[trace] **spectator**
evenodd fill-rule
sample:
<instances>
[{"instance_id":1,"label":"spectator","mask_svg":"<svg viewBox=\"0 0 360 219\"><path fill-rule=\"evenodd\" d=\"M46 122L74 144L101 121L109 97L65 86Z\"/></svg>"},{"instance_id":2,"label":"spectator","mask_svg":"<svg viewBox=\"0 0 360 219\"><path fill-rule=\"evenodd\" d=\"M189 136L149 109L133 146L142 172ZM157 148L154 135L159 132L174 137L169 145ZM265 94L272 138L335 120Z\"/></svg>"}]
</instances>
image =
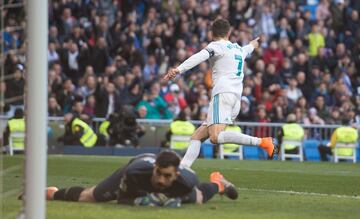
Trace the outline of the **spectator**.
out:
<instances>
[{"instance_id":1,"label":"spectator","mask_svg":"<svg viewBox=\"0 0 360 219\"><path fill-rule=\"evenodd\" d=\"M116 89L114 84L110 82L106 82L106 86L102 87L98 85L95 92L96 102L96 108L95 112L97 117L106 117L116 111L120 108L120 97ZM99 79L99 83L101 83L102 79ZM102 80L108 80L106 77Z\"/></svg>"},{"instance_id":2,"label":"spectator","mask_svg":"<svg viewBox=\"0 0 360 219\"><path fill-rule=\"evenodd\" d=\"M297 141L302 142L304 137L304 129L300 125L296 123L296 115L294 114L289 114L286 119L286 124L283 125L281 129L279 129L277 135L279 143L283 148L284 146L284 150L286 154L299 154L299 149L303 149L299 145L287 144L289 143L282 144L284 143L282 142L287 140L291 142L292 141Z\"/></svg>"},{"instance_id":3,"label":"spectator","mask_svg":"<svg viewBox=\"0 0 360 219\"><path fill-rule=\"evenodd\" d=\"M158 75L158 65L156 63L155 57L152 55L150 55L146 64L143 71L143 75L145 83L148 82L152 81L156 79L157 79Z\"/></svg>"},{"instance_id":4,"label":"spectator","mask_svg":"<svg viewBox=\"0 0 360 219\"><path fill-rule=\"evenodd\" d=\"M287 98L284 96L279 96L276 100L273 106L273 110L271 116L271 122L279 122L277 123L285 122L285 119L288 112L288 106L289 106Z\"/></svg>"},{"instance_id":5,"label":"spectator","mask_svg":"<svg viewBox=\"0 0 360 219\"><path fill-rule=\"evenodd\" d=\"M325 39L323 35L321 33L318 24L313 24L312 28L312 32L308 35L309 43L309 53L310 57L314 57L317 56L318 52L318 49L324 47L325 45Z\"/></svg>"},{"instance_id":6,"label":"spectator","mask_svg":"<svg viewBox=\"0 0 360 219\"><path fill-rule=\"evenodd\" d=\"M329 9L330 4L329 0L320 0L320 2L317 7L316 12L316 18L321 21L325 21L329 19L331 15Z\"/></svg>"},{"instance_id":7,"label":"spectator","mask_svg":"<svg viewBox=\"0 0 360 219\"><path fill-rule=\"evenodd\" d=\"M266 69L266 73L264 76L263 82L262 84L263 88L268 88L270 92L274 92L280 89L280 82L281 84L280 78L276 73L276 68L274 64L269 64Z\"/></svg>"},{"instance_id":8,"label":"spectator","mask_svg":"<svg viewBox=\"0 0 360 219\"><path fill-rule=\"evenodd\" d=\"M74 89L74 85L72 83L71 79L68 78L63 81L63 88L57 93L56 98L57 99L60 106L63 110L64 114L69 113L73 104L73 102L75 99Z\"/></svg>"},{"instance_id":9,"label":"spectator","mask_svg":"<svg viewBox=\"0 0 360 219\"><path fill-rule=\"evenodd\" d=\"M60 17L57 25L59 29L59 33L63 34L63 38L64 37L68 35L69 35L74 25L75 27L76 23L76 18L72 16L72 12L70 8L64 8L62 12L62 16Z\"/></svg>"},{"instance_id":10,"label":"spectator","mask_svg":"<svg viewBox=\"0 0 360 219\"><path fill-rule=\"evenodd\" d=\"M330 12L332 16L332 27L335 31L338 34L342 32L345 25L344 18L344 11L345 7L344 0L335 0L333 4L331 4L330 11Z\"/></svg>"},{"instance_id":11,"label":"spectator","mask_svg":"<svg viewBox=\"0 0 360 219\"><path fill-rule=\"evenodd\" d=\"M306 76L304 72L301 71L297 73L296 78L298 84L297 86L301 91L304 96L308 101L312 95L312 87L311 85L306 78Z\"/></svg>"},{"instance_id":12,"label":"spectator","mask_svg":"<svg viewBox=\"0 0 360 219\"><path fill-rule=\"evenodd\" d=\"M151 87L151 90L149 94L145 94L142 100L137 104L136 108L138 109L142 106L145 106L147 110L146 118L149 119L171 119L172 115L168 109L167 110L167 105L165 101L159 95L160 88L158 83L154 83Z\"/></svg>"},{"instance_id":13,"label":"spectator","mask_svg":"<svg viewBox=\"0 0 360 219\"><path fill-rule=\"evenodd\" d=\"M63 114L62 110L59 104L58 104L55 96L50 96L48 100L48 116L52 116L56 117L64 115Z\"/></svg>"},{"instance_id":14,"label":"spectator","mask_svg":"<svg viewBox=\"0 0 360 219\"><path fill-rule=\"evenodd\" d=\"M347 120L343 120L342 127L336 128L332 135L330 143L327 145L319 145L318 148L321 158L322 161L328 161L327 155L333 155L334 151L333 150L337 143L352 143L356 144L356 143L358 139L358 134L357 130L353 128L348 126L349 125L349 121ZM339 148L337 152L338 157L339 156L352 156L354 152L352 148Z\"/></svg>"},{"instance_id":15,"label":"spectator","mask_svg":"<svg viewBox=\"0 0 360 219\"><path fill-rule=\"evenodd\" d=\"M316 97L315 101L314 106L317 111L320 118L324 120L329 117L329 111L325 103L325 99L324 96L320 95Z\"/></svg>"},{"instance_id":16,"label":"spectator","mask_svg":"<svg viewBox=\"0 0 360 219\"><path fill-rule=\"evenodd\" d=\"M86 101L84 106L83 113L84 113L90 116L90 117L94 117L96 114L96 99L94 95L89 95L86 97Z\"/></svg>"},{"instance_id":17,"label":"spectator","mask_svg":"<svg viewBox=\"0 0 360 219\"><path fill-rule=\"evenodd\" d=\"M127 102L125 102L129 105L135 106L142 100L143 92L142 88L139 82L139 81L136 80L132 82L133 83L129 86L128 93Z\"/></svg>"},{"instance_id":18,"label":"spectator","mask_svg":"<svg viewBox=\"0 0 360 219\"><path fill-rule=\"evenodd\" d=\"M240 119L254 121L253 109L264 103L270 121L283 121L289 112L295 112L298 122L304 122L308 116L309 107L313 105L319 95L324 96L325 108L332 109L337 108L341 116L346 113L356 118L355 110L359 110L359 100L356 96L359 79L358 72L360 68L359 7L358 1L328 0L320 0L315 17L307 10L300 10L305 1L229 1L190 1L169 1L163 4L138 1L122 4L115 1L54 1L49 4L48 85L49 98L54 96L63 113L71 112L74 102L81 101L84 105L84 111L91 115L99 116L106 116L109 106L107 97L95 94L96 86L100 88L101 93L105 93L108 85L115 87L115 95L120 100L115 104L119 106L129 105L135 108L140 102L154 104L141 113L144 117L150 117L152 106L159 105L155 118L171 118L164 100L173 95L168 84L161 82L160 77L170 67L185 59L190 55L205 47L210 40L209 27L214 17L221 16L229 17L234 31L231 40L243 45L258 34L261 38L261 48L257 49L246 64L243 95L249 102L243 100L244 113ZM6 83L1 85L1 91L5 94L1 107L11 115L10 105L22 106L23 102L24 84L23 79L26 47L24 31L14 28L25 24L22 8L17 15L12 9L4 8L4 39L6 55L3 60ZM208 96L212 87L212 74L208 63L204 63L184 76L184 82L178 81L181 97L192 110L192 119L202 119L207 112ZM287 100L285 90L291 80L304 95L298 98L297 104ZM143 90L160 81L161 85L159 94L149 94ZM324 118L327 123L337 121L336 110L333 117ZM289 95L295 101L297 95ZM3 103L13 100L9 106ZM323 112L319 109L320 118ZM104 78L99 82L98 77Z\"/></svg>"},{"instance_id":19,"label":"spectator","mask_svg":"<svg viewBox=\"0 0 360 219\"><path fill-rule=\"evenodd\" d=\"M270 121L267 116L267 114L265 108L262 106L260 106L257 110L256 116L256 120L255 121L259 123L269 123ZM260 137L269 136L270 134L270 127L262 126L256 126L254 132L254 136Z\"/></svg>"},{"instance_id":20,"label":"spectator","mask_svg":"<svg viewBox=\"0 0 360 219\"><path fill-rule=\"evenodd\" d=\"M48 50L48 60L49 64L50 64L55 61L59 61L59 55L56 50L56 46L55 43L49 43Z\"/></svg>"},{"instance_id":21,"label":"spectator","mask_svg":"<svg viewBox=\"0 0 360 219\"><path fill-rule=\"evenodd\" d=\"M109 54L106 42L104 38L100 36L96 42L96 45L90 48L89 49L87 44L83 44L83 49L87 52L91 62L90 63L94 69L96 75L98 76L103 73L104 73L105 67L107 66L109 59Z\"/></svg>"},{"instance_id":22,"label":"spectator","mask_svg":"<svg viewBox=\"0 0 360 219\"><path fill-rule=\"evenodd\" d=\"M189 137L193 134L195 130L195 126L189 121L191 117L187 116L186 110L180 112L178 116L170 125L170 129L166 134L166 140L162 143L162 147L166 147L170 148L170 147L175 150L180 150L184 152L188 147L188 141L177 141L172 143L171 140L171 135L189 136Z\"/></svg>"},{"instance_id":23,"label":"spectator","mask_svg":"<svg viewBox=\"0 0 360 219\"><path fill-rule=\"evenodd\" d=\"M85 80L85 85L81 86L78 90L77 93L84 98L86 98L90 95L93 95L95 93L97 85L96 77L93 75L89 75Z\"/></svg>"},{"instance_id":24,"label":"spectator","mask_svg":"<svg viewBox=\"0 0 360 219\"><path fill-rule=\"evenodd\" d=\"M249 122L254 121L253 113L252 111L251 104L249 100L246 96L242 96L241 101L241 109L237 118L240 122Z\"/></svg>"},{"instance_id":25,"label":"spectator","mask_svg":"<svg viewBox=\"0 0 360 219\"><path fill-rule=\"evenodd\" d=\"M177 84L173 84L171 85L170 86L170 92L169 92L164 96L164 100L165 100L168 106L169 111L171 112L173 116L177 116L180 112L182 110L184 110L187 106L186 100L180 92L180 89L178 85Z\"/></svg>"},{"instance_id":26,"label":"spectator","mask_svg":"<svg viewBox=\"0 0 360 219\"><path fill-rule=\"evenodd\" d=\"M137 111L137 114L138 118L143 119L145 119L147 115L147 110L146 106L140 106Z\"/></svg>"},{"instance_id":27,"label":"spectator","mask_svg":"<svg viewBox=\"0 0 360 219\"><path fill-rule=\"evenodd\" d=\"M10 105L10 114L11 116L15 109L20 107L23 108L24 102L23 98L25 85L25 81L23 77L23 73L24 69L22 65L18 64L13 75L14 77L8 81L6 85L6 89L4 95L6 99L10 99L11 100Z\"/></svg>"},{"instance_id":28,"label":"spectator","mask_svg":"<svg viewBox=\"0 0 360 219\"><path fill-rule=\"evenodd\" d=\"M294 103L296 103L299 98L303 95L301 91L297 86L297 82L295 78L290 78L289 81L289 86L285 89L287 98L291 100Z\"/></svg>"},{"instance_id":29,"label":"spectator","mask_svg":"<svg viewBox=\"0 0 360 219\"><path fill-rule=\"evenodd\" d=\"M284 59L282 51L278 48L278 45L276 40L272 40L268 49L264 52L264 56L263 58L266 65L270 64L271 63L275 65L277 73L280 70L284 62Z\"/></svg>"},{"instance_id":30,"label":"spectator","mask_svg":"<svg viewBox=\"0 0 360 219\"><path fill-rule=\"evenodd\" d=\"M64 145L81 145L85 147L93 147L96 143L97 139L97 135L94 132L90 126L80 119L76 117L72 114L71 113L67 113L64 117L65 127L65 131L64 135L58 138L57 140L64 143Z\"/></svg>"},{"instance_id":31,"label":"spectator","mask_svg":"<svg viewBox=\"0 0 360 219\"><path fill-rule=\"evenodd\" d=\"M317 124L321 124L321 125L325 124L324 120L318 116L317 111L315 108L310 108L308 112L308 116L304 118L304 124L306 125Z\"/></svg>"},{"instance_id":32,"label":"spectator","mask_svg":"<svg viewBox=\"0 0 360 219\"><path fill-rule=\"evenodd\" d=\"M192 115L192 119L197 120L205 120L208 112L209 104L209 98L207 95L203 94L198 97L197 102L193 104Z\"/></svg>"},{"instance_id":33,"label":"spectator","mask_svg":"<svg viewBox=\"0 0 360 219\"><path fill-rule=\"evenodd\" d=\"M342 120L342 116L340 114L340 110L335 107L331 110L330 114L330 118L329 116L326 121L327 124L331 124L336 125L341 124Z\"/></svg>"},{"instance_id":34,"label":"spectator","mask_svg":"<svg viewBox=\"0 0 360 219\"><path fill-rule=\"evenodd\" d=\"M260 23L260 29L263 34L268 38L269 38L276 34L275 21L274 23L273 15L271 10L272 10L268 5L264 5L263 10L261 14Z\"/></svg>"},{"instance_id":35,"label":"spectator","mask_svg":"<svg viewBox=\"0 0 360 219\"><path fill-rule=\"evenodd\" d=\"M11 133L16 132L20 132L25 133L25 124L24 111L20 108L16 108L14 112L14 116L8 120L7 125L3 134L3 145L9 145L9 138ZM24 138L15 138L13 144L13 148L20 149L24 150L25 146Z\"/></svg>"}]
</instances>

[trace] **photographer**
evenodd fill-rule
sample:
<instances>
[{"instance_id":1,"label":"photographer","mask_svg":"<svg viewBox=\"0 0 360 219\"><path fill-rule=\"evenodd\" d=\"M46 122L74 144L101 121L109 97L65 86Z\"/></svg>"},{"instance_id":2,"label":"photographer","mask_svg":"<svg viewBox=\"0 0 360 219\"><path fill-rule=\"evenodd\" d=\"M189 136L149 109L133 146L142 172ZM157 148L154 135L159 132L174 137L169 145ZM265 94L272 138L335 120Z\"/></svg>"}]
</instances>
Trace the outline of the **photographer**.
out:
<instances>
[{"instance_id":1,"label":"photographer","mask_svg":"<svg viewBox=\"0 0 360 219\"><path fill-rule=\"evenodd\" d=\"M113 146L118 145L132 145L135 147L139 147L139 138L144 135L144 131L142 127L138 126L136 119L136 115L131 107L124 106L118 111L110 116L109 120L110 124L107 130L110 137L109 140L109 145Z\"/></svg>"}]
</instances>

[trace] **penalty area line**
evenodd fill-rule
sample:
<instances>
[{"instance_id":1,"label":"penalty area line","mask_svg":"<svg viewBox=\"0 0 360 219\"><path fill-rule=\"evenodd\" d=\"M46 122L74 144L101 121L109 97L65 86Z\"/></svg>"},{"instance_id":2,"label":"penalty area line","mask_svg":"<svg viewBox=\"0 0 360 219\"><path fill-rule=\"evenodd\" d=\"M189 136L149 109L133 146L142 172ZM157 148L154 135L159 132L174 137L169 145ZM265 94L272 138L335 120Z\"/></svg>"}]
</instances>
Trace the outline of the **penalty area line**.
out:
<instances>
[{"instance_id":1,"label":"penalty area line","mask_svg":"<svg viewBox=\"0 0 360 219\"><path fill-rule=\"evenodd\" d=\"M266 192L277 193L295 195L310 196L329 197L339 198L350 199L355 199L360 200L360 196L343 195L335 194L316 193L312 192L302 192L287 190L275 190L265 189L247 188L243 188L239 187L238 190L243 191L249 191L262 192Z\"/></svg>"},{"instance_id":2,"label":"penalty area line","mask_svg":"<svg viewBox=\"0 0 360 219\"><path fill-rule=\"evenodd\" d=\"M20 169L21 169L22 165L17 165L13 166L3 170L0 170L0 176L4 176L4 175Z\"/></svg>"}]
</instances>

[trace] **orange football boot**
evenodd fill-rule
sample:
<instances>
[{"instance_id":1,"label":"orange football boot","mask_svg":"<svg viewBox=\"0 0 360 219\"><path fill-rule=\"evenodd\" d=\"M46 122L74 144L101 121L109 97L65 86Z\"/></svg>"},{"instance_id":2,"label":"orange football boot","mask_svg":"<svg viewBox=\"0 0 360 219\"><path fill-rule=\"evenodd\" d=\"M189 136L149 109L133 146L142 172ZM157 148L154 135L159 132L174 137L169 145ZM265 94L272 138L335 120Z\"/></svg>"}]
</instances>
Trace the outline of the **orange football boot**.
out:
<instances>
[{"instance_id":1,"label":"orange football boot","mask_svg":"<svg viewBox=\"0 0 360 219\"><path fill-rule=\"evenodd\" d=\"M279 146L277 142L274 138L270 137L265 137L267 138L261 138L261 142L259 146L263 148L267 153L269 157L269 159L273 159L275 154L276 156L279 152Z\"/></svg>"},{"instance_id":2,"label":"orange football boot","mask_svg":"<svg viewBox=\"0 0 360 219\"><path fill-rule=\"evenodd\" d=\"M229 198L234 200L238 198L238 193L235 186L230 182L224 178L222 174L219 172L214 172L210 174L210 181L213 183L217 184L219 189L219 193L222 195L224 195L224 194Z\"/></svg>"}]
</instances>

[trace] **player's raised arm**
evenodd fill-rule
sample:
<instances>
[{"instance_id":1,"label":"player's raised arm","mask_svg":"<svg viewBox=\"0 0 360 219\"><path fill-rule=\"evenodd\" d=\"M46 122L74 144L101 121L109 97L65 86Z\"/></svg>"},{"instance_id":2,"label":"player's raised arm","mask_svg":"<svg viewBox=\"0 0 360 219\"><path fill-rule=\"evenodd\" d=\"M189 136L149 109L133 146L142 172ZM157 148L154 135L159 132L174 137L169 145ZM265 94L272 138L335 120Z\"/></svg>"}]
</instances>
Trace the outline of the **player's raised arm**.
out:
<instances>
[{"instance_id":1,"label":"player's raised arm","mask_svg":"<svg viewBox=\"0 0 360 219\"><path fill-rule=\"evenodd\" d=\"M181 64L176 68L170 68L167 73L164 77L165 80L171 80L176 77L177 74L181 74L191 69L199 64L204 61L211 57L211 51L210 51L206 49L202 49L202 50L195 54L191 56L187 59Z\"/></svg>"},{"instance_id":2,"label":"player's raised arm","mask_svg":"<svg viewBox=\"0 0 360 219\"><path fill-rule=\"evenodd\" d=\"M249 41L251 42L247 45L241 48L246 52L247 56L248 55L252 53L254 49L258 48L259 46L259 42L260 38L258 37L254 39L255 40Z\"/></svg>"}]
</instances>

